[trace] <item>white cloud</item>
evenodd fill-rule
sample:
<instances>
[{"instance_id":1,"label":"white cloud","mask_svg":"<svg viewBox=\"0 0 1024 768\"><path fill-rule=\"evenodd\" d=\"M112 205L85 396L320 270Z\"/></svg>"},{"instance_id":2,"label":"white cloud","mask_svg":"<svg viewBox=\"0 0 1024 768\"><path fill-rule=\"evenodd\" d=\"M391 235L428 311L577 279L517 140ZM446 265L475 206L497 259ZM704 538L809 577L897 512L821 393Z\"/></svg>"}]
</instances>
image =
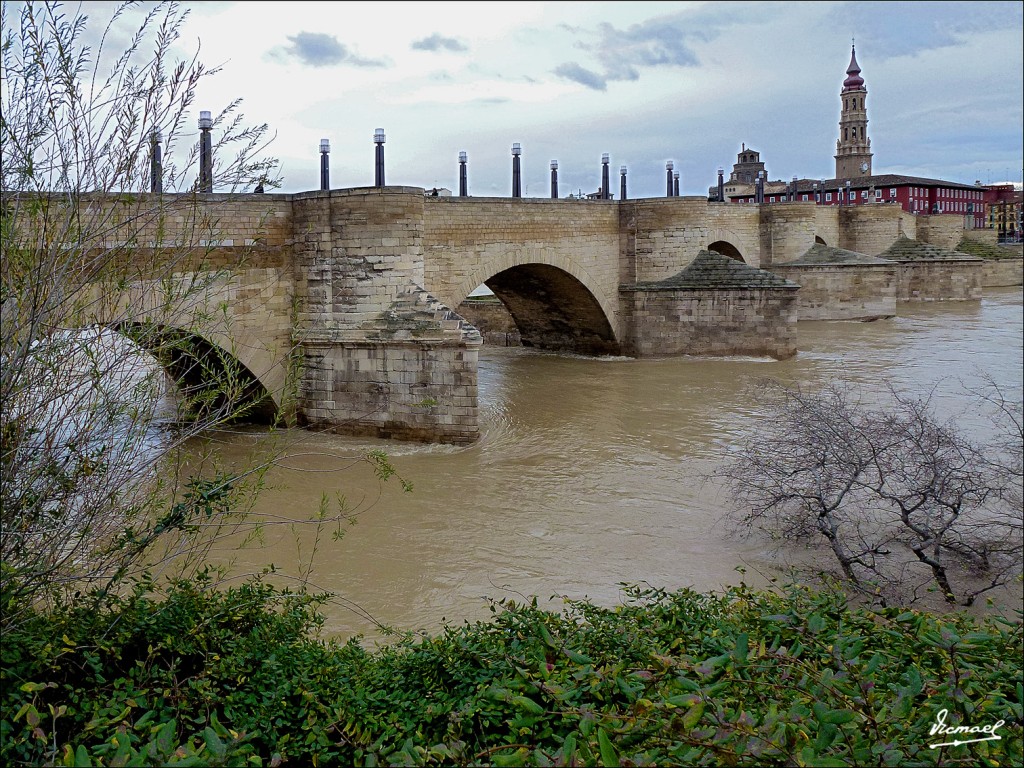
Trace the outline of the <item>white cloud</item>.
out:
<instances>
[{"instance_id":1,"label":"white cloud","mask_svg":"<svg viewBox=\"0 0 1024 768\"><path fill-rule=\"evenodd\" d=\"M406 3L195 3L181 43L193 49L201 39L203 61L224 65L222 72L201 86L194 108L216 110L239 96L249 120L269 123L279 135L272 152L282 158L286 191L316 188L319 137L332 139L332 179L337 187L373 183L372 129L387 130L388 183L453 186L458 150L470 151L470 192L509 194L509 145L520 141L530 195L545 195L549 159L559 158L565 188L597 188L600 153L610 152L614 164L628 163L631 196L662 195L665 158L674 158L682 176L682 194L702 194L714 181L716 167L730 168L742 141L760 151L773 178L830 175L838 130L839 94L854 35L868 90L869 127L878 173L912 168L916 175L972 181L993 165L1020 176L1024 44L1020 2L754 3L610 2L580 3Z\"/></svg>"}]
</instances>

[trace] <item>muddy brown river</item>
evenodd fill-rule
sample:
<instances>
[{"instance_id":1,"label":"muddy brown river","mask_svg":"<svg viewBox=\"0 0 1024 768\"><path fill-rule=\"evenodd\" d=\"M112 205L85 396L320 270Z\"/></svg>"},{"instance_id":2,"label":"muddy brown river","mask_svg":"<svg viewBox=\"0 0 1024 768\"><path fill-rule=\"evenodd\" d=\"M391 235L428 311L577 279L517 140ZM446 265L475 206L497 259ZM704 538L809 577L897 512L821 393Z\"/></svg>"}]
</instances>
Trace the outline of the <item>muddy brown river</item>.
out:
<instances>
[{"instance_id":1,"label":"muddy brown river","mask_svg":"<svg viewBox=\"0 0 1024 768\"><path fill-rule=\"evenodd\" d=\"M750 393L764 377L813 387L841 378L870 395L888 378L906 393L934 393L937 409L980 431L965 408L964 390L990 376L1021 399L1024 338L1021 289L990 289L982 301L900 305L898 317L872 322L801 322L798 331L799 354L786 361L747 358L595 359L513 348L483 347L479 367L481 440L469 447L419 445L286 430L273 434L247 429L215 435L228 459L240 464L272 443L286 455L269 473L255 511L269 519L263 542L235 550L235 541L223 542L214 555L240 573L274 564L286 584L316 550L309 584L337 595L325 608L329 635L377 637L375 621L413 631L488 617L489 599L537 597L542 604L563 595L613 605L620 599L622 582L715 591L742 579L758 585L774 573L777 560L768 546L731 536L724 523L732 505L716 485L702 480L738 439L758 428L760 415ZM295 530L287 521L309 518L325 497L332 503L340 496L359 511L339 542L324 531L317 543L312 525ZM369 466L352 460L371 450L383 450L413 490L407 494L394 479L380 487Z\"/></svg>"}]
</instances>

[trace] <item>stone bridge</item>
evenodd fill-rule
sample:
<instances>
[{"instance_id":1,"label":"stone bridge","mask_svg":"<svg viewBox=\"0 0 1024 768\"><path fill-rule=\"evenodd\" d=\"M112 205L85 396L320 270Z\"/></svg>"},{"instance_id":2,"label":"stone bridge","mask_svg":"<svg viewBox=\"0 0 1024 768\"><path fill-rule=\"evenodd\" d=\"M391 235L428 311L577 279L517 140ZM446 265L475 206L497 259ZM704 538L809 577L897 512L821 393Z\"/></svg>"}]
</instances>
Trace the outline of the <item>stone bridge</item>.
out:
<instances>
[{"instance_id":1,"label":"stone bridge","mask_svg":"<svg viewBox=\"0 0 1024 768\"><path fill-rule=\"evenodd\" d=\"M477 357L481 335L458 315L458 307L476 287L485 283L511 311L526 345L591 354L659 354L634 314L633 286L667 280L708 249L761 270L801 257L815 242L872 255L887 249L901 234L952 249L964 233L960 216L912 216L889 204L837 207L798 202L762 206L715 203L688 197L609 201L526 198L428 197L421 188L383 187L289 194L212 194L192 196L207 224L202 259L174 267L173 282L204 285L161 322L202 336L205 342L236 360L262 385L262 399L305 424L349 434L469 444L477 437ZM140 279L131 287L129 303L142 316L167 304L168 279ZM167 230L186 226L186 216L160 224Z\"/></svg>"}]
</instances>

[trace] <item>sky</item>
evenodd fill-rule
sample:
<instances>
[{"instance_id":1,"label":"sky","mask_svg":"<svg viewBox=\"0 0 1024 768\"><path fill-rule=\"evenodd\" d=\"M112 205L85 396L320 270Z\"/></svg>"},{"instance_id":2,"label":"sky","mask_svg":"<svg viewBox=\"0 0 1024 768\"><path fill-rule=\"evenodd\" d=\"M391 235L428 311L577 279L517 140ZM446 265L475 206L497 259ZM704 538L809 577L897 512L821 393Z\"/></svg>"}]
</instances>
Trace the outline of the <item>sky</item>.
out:
<instances>
[{"instance_id":1,"label":"sky","mask_svg":"<svg viewBox=\"0 0 1024 768\"><path fill-rule=\"evenodd\" d=\"M221 70L199 86L194 108L216 112L238 97L248 122L268 123L275 138L269 151L280 159L280 191L295 192L319 189L319 141L329 138L332 189L374 185L374 130L385 129L386 184L458 190L458 153L467 152L470 196L511 196L512 143L520 143L524 197L549 197L551 160L559 161L559 194L596 191L601 181L601 155L609 153L613 191L618 192L619 167L626 165L630 198L665 195L665 161L673 159L682 195L705 195L722 167L727 176L743 145L758 151L771 179L833 178L842 86L853 42L865 82L874 174L894 173L967 183L1020 182L1024 173L1024 2L655 2L210 2L182 2L189 15L178 44ZM110 3L84 2L83 12L102 20Z\"/></svg>"}]
</instances>

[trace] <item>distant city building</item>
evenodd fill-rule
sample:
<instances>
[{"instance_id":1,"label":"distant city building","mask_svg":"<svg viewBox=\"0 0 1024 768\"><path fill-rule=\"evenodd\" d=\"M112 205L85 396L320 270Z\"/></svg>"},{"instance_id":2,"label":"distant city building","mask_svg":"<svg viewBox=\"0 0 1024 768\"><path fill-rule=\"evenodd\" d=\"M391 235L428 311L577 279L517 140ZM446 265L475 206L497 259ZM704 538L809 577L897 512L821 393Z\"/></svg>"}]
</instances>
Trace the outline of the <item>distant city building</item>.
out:
<instances>
[{"instance_id":1,"label":"distant city building","mask_svg":"<svg viewBox=\"0 0 1024 768\"><path fill-rule=\"evenodd\" d=\"M999 242L1020 242L1022 238L1022 198L1024 198L1024 187L1010 182L989 185L990 196L986 203L986 226L997 231Z\"/></svg>"},{"instance_id":2,"label":"distant city building","mask_svg":"<svg viewBox=\"0 0 1024 768\"><path fill-rule=\"evenodd\" d=\"M896 204L913 214L952 214L964 216L968 228L996 228L1002 239L1021 238L1021 192L1005 185L984 186L978 181L972 185L935 179L893 174L872 175L871 143L867 129L866 86L853 48L840 95L841 112L835 158L836 177L828 179L769 180L759 153L742 144L728 181L723 186L725 201L740 204L757 203L757 176L763 178L763 204L814 201L818 205ZM716 200L718 196L717 184L709 189L709 199Z\"/></svg>"}]
</instances>

